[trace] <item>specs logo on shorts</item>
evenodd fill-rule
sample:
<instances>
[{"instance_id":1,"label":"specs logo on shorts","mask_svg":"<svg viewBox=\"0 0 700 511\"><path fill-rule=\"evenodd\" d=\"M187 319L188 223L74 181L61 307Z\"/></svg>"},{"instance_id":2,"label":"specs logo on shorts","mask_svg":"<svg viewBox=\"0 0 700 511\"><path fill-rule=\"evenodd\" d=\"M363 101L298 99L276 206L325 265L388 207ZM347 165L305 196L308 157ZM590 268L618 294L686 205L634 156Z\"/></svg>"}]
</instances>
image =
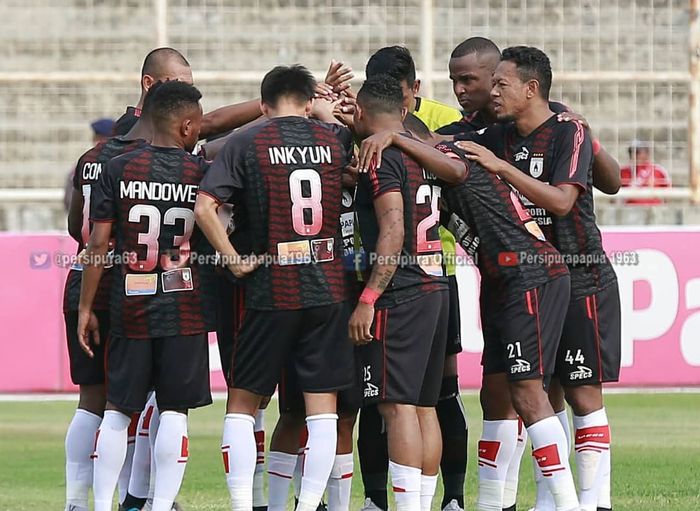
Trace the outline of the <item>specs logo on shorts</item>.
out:
<instances>
[{"instance_id":1,"label":"specs logo on shorts","mask_svg":"<svg viewBox=\"0 0 700 511\"><path fill-rule=\"evenodd\" d=\"M525 360L521 359L516 359L515 364L511 366L510 371L511 369L511 374L526 373L531 372L531 366L529 362Z\"/></svg>"},{"instance_id":2,"label":"specs logo on shorts","mask_svg":"<svg viewBox=\"0 0 700 511\"><path fill-rule=\"evenodd\" d=\"M569 377L571 381L580 380L584 380L592 377L593 373L591 369L583 365L579 365L577 370L570 373Z\"/></svg>"}]
</instances>

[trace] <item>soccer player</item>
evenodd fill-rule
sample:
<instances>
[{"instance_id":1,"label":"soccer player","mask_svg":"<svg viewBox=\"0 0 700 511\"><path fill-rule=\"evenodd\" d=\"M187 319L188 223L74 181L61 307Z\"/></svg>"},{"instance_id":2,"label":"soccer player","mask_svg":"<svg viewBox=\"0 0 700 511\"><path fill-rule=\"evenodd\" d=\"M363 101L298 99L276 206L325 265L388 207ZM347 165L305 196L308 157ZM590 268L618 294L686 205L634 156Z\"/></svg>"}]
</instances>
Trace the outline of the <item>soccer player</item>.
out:
<instances>
[{"instance_id":1,"label":"soccer player","mask_svg":"<svg viewBox=\"0 0 700 511\"><path fill-rule=\"evenodd\" d=\"M243 198L233 200L246 210L253 254L268 254L271 261L251 273L245 280L246 313L240 330L228 381L229 392L222 444L227 481L234 510L249 510L252 506L252 486L256 455L253 431L254 417L263 396L272 395L285 362L292 359L304 397L309 435L298 511L315 511L330 475L336 450L336 393L351 384L353 376L352 345L347 337L348 291L344 278L340 225L342 189L341 176L351 157L352 135L346 128L307 119L314 105L315 80L305 67L298 66L276 67L264 77L261 87L261 107L267 121L231 136L204 180L197 201L197 221L232 273L239 278L255 269L256 261L242 260L217 219L217 206L239 192Z\"/></svg>"},{"instance_id":2,"label":"soccer player","mask_svg":"<svg viewBox=\"0 0 700 511\"><path fill-rule=\"evenodd\" d=\"M442 507L451 510L464 508L464 487L467 459L467 423L459 393L456 356L461 350L459 299L454 265L455 241L449 232L440 225L439 230L450 294L448 320L448 337L444 372L437 412L441 427L442 442L451 444L451 449L443 451L441 462L444 489ZM417 96L420 88L420 81L416 79L415 65L409 50L401 46L393 46L380 49L369 60L366 67L366 74L368 78L384 72L399 81L403 92L404 107L420 119L433 131L444 125L462 117L459 111L435 101ZM366 499L364 510L387 509L387 497L386 493L388 458L384 428L381 417L375 407L364 407L361 412L358 440L358 448Z\"/></svg>"},{"instance_id":3,"label":"soccer player","mask_svg":"<svg viewBox=\"0 0 700 511\"><path fill-rule=\"evenodd\" d=\"M620 359L620 304L615 273L603 250L600 233L595 222L592 193L593 167L592 144L589 134L579 122L559 122L548 101L552 74L548 57L539 49L527 47L514 47L504 50L493 78L492 98L496 114L502 122L477 134L458 136L474 140L457 144L468 152L468 156L507 181L523 196L523 201L548 238L563 255L571 273L571 296L558 353L555 372L564 388L567 400L573 409L576 434L576 459L579 472L581 510L610 509L604 481L609 470L609 427L602 399L601 383L618 379ZM572 508L574 503L558 484L564 473L552 474L551 459L537 458L538 463L547 480L557 511ZM487 408L495 409L499 402L499 394L489 394ZM498 376L493 381L492 390L502 384Z\"/></svg>"},{"instance_id":4,"label":"soccer player","mask_svg":"<svg viewBox=\"0 0 700 511\"><path fill-rule=\"evenodd\" d=\"M442 268L441 245L438 236L437 191L432 174L420 167L430 168L431 160L416 161L396 148L390 148L370 166L362 157L366 144L363 140L359 161L361 171L369 169L369 173L361 174L356 197L356 226L365 252L369 257L370 269L363 278L366 283L350 321L350 334L356 344L363 345L358 352L363 365L365 405L377 404L386 424L390 472L398 510L429 509L434 495L441 452L441 437L435 409L438 398L444 361L448 296L446 279ZM365 82L358 93L354 124L355 134L364 139L382 131L401 128L405 111L400 83L389 75L376 75ZM419 142L420 147L441 154ZM454 170L455 163L448 160L447 165Z\"/></svg>"},{"instance_id":5,"label":"soccer player","mask_svg":"<svg viewBox=\"0 0 700 511\"><path fill-rule=\"evenodd\" d=\"M81 348L77 337L78 311L83 266L78 262L71 267L66 280L63 305L72 381L79 386L80 397L76 412L67 431L65 443L66 457L66 509L73 511L87 510L88 489L92 486L93 462L91 457L94 447L94 438L104 412L105 402L105 358L103 345L94 346L94 357L88 357ZM152 135L150 125L144 114L144 118L139 122L124 136L108 138L98 143L80 157L73 174L71 199L68 220L68 231L78 243L78 255L82 252L87 244L92 226L89 216L92 195L102 171L108 161L117 156L145 145ZM110 328L109 313L110 290L112 278L111 269L105 269L92 308L99 320L101 337L106 339ZM126 495L129 475L126 471L120 478L120 495Z\"/></svg>"},{"instance_id":6,"label":"soccer player","mask_svg":"<svg viewBox=\"0 0 700 511\"><path fill-rule=\"evenodd\" d=\"M208 165L204 160L189 154L198 138L202 114L199 91L188 83L172 81L162 84L152 96L150 118L154 134L151 144L109 161L92 196L91 219L94 224L86 252L79 310L78 335L81 346L89 356L95 356L91 346L100 342L98 321L92 309L113 227L116 233L114 278L111 291L110 335L107 378L108 386L106 412L97 434L93 484L95 511L110 511L115 485L124 460L130 414L143 410L152 384L156 393L160 417L154 452L156 472L152 511L170 511L181 484L188 456L187 410L210 404L207 332L208 326L203 299L198 265L190 262L190 249L196 246L193 211L197 188Z\"/></svg>"},{"instance_id":7,"label":"soccer player","mask_svg":"<svg viewBox=\"0 0 700 511\"><path fill-rule=\"evenodd\" d=\"M178 80L189 84L193 83L192 73L190 64L181 53L172 48L164 47L155 49L148 53L143 62L141 73L141 95L136 106L128 106L126 111L116 122L114 128L114 135L122 135L127 133L140 117L144 99L150 87L158 81ZM252 100L246 102L225 106L203 115L199 138L204 138L223 133L241 126L260 117L259 100Z\"/></svg>"}]
</instances>

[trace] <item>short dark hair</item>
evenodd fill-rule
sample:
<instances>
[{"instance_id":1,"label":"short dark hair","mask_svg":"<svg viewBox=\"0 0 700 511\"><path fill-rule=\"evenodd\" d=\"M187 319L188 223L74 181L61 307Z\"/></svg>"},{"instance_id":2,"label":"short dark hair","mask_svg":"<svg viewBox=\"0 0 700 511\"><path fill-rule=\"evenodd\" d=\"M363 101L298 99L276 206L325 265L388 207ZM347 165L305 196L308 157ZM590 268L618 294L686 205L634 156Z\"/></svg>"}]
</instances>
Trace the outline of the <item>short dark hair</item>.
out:
<instances>
[{"instance_id":1,"label":"short dark hair","mask_svg":"<svg viewBox=\"0 0 700 511\"><path fill-rule=\"evenodd\" d=\"M157 48L148 53L144 60L141 72L141 76L150 75L157 79L161 77L164 73L163 68L166 61L170 59L174 59L184 66L190 67L189 63L183 55L178 51L172 48L166 47Z\"/></svg>"},{"instance_id":2,"label":"short dark hair","mask_svg":"<svg viewBox=\"0 0 700 511\"><path fill-rule=\"evenodd\" d=\"M144 102L144 108L145 112L150 118L155 126L161 126L182 113L187 109L198 107L202 95L198 89L192 85L176 80L159 82L149 89L147 96L148 100Z\"/></svg>"},{"instance_id":3,"label":"short dark hair","mask_svg":"<svg viewBox=\"0 0 700 511\"><path fill-rule=\"evenodd\" d=\"M357 101L363 109L365 109L371 113L400 113L403 106L403 92L399 81L395 78L387 74L379 74L368 78L363 84L357 95Z\"/></svg>"},{"instance_id":4,"label":"short dark hair","mask_svg":"<svg viewBox=\"0 0 700 511\"><path fill-rule=\"evenodd\" d=\"M480 54L484 54L491 53L500 56L501 53L498 47L492 40L482 37L472 37L465 40L455 47L451 54L450 58L459 58L473 53Z\"/></svg>"},{"instance_id":5,"label":"short dark hair","mask_svg":"<svg viewBox=\"0 0 700 511\"><path fill-rule=\"evenodd\" d=\"M414 61L409 50L405 47L396 45L382 48L373 54L367 63L365 71L366 77L369 78L379 74L388 74L398 81L405 81L409 87L412 87L416 79L416 73Z\"/></svg>"},{"instance_id":6,"label":"short dark hair","mask_svg":"<svg viewBox=\"0 0 700 511\"><path fill-rule=\"evenodd\" d=\"M404 119L403 124L404 128L409 131L417 137L422 140L426 140L430 138L431 133L428 127L422 120L412 113L408 113Z\"/></svg>"},{"instance_id":7,"label":"short dark hair","mask_svg":"<svg viewBox=\"0 0 700 511\"><path fill-rule=\"evenodd\" d=\"M501 56L501 61L506 61L513 62L516 66L521 81L525 82L534 79L538 81L540 85L540 94L543 99L548 100L552 81L552 71L550 61L548 57L543 51L533 47L521 46L516 46L504 49Z\"/></svg>"},{"instance_id":8,"label":"short dark hair","mask_svg":"<svg viewBox=\"0 0 700 511\"><path fill-rule=\"evenodd\" d=\"M275 106L281 97L292 97L300 103L304 103L313 98L315 93L316 81L314 77L307 68L298 64L290 66L277 66L267 73L263 79L261 85L261 94L262 102L271 106Z\"/></svg>"}]
</instances>

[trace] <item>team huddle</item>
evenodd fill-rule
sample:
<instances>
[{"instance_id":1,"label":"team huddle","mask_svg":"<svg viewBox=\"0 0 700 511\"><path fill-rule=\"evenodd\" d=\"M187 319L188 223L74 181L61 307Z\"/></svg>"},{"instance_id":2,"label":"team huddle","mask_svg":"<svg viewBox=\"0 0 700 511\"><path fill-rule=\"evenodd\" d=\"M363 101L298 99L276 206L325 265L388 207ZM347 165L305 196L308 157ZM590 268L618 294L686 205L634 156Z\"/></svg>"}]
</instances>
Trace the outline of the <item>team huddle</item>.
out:
<instances>
[{"instance_id":1,"label":"team huddle","mask_svg":"<svg viewBox=\"0 0 700 511\"><path fill-rule=\"evenodd\" d=\"M468 258L480 270L480 314L484 339L482 388L483 432L478 444L478 511L515 510L521 458L530 437L537 493L533 511L611 510L610 430L603 402L602 383L618 381L620 362L620 302L615 273L603 249L593 207L593 187L614 194L620 186L619 165L593 137L585 118L548 98L553 75L548 57L536 48L520 46L500 50L491 40L475 36L456 46L449 59L450 78L462 112L418 95L420 86L409 50L399 45L380 49L368 60L364 84L353 92L351 67L333 60L322 84L302 65L274 67L262 80L260 98L203 113L188 61L173 48L154 49L143 62L140 101L116 122L114 136L83 154L76 167L68 225L80 253L66 280L64 310L73 382L80 386L80 401L66 437L66 511L87 511L91 487L96 511L109 511L118 487L120 511L181 509L176 501L189 457L187 410L210 405L208 332L216 332L228 393L221 448L225 478L233 511L284 511L293 484L296 511L349 511L353 471L354 427L359 422L357 445L365 497L363 511L388 511L388 481L398 511L430 511L440 472L444 489L440 510L463 511L468 429L459 392L456 357L461 347L456 267ZM264 410L276 391L281 415L265 453ZM575 448L576 483L568 460ZM574 412L572 436L566 402Z\"/></svg>"}]
</instances>

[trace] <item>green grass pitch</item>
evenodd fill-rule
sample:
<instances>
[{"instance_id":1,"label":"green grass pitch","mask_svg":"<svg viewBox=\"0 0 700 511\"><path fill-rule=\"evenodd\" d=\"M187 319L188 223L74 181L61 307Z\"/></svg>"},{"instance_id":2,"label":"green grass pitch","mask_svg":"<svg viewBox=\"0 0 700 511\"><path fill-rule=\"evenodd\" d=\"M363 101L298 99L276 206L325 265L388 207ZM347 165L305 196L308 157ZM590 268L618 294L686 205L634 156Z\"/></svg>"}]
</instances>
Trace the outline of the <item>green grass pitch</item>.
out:
<instances>
[{"instance_id":1,"label":"green grass pitch","mask_svg":"<svg viewBox=\"0 0 700 511\"><path fill-rule=\"evenodd\" d=\"M616 511L687 511L700 510L700 394L610 394L606 399L613 435L613 501ZM64 434L74 409L74 403L63 401L40 402L0 402L0 511L38 511L61 510L64 505ZM224 403L218 400L213 406L190 413L190 459L179 500L187 510L230 510L219 450ZM470 423L468 477L466 485L466 508L474 509L476 486L476 445L480 432L480 412L476 394L468 394L463 397ZM528 510L535 497L530 458L526 456L522 464L518 509ZM356 467L351 510L357 511L362 503L361 483ZM268 438L276 420L276 402L272 401L266 419ZM441 497L439 485L433 509L438 509Z\"/></svg>"}]
</instances>

